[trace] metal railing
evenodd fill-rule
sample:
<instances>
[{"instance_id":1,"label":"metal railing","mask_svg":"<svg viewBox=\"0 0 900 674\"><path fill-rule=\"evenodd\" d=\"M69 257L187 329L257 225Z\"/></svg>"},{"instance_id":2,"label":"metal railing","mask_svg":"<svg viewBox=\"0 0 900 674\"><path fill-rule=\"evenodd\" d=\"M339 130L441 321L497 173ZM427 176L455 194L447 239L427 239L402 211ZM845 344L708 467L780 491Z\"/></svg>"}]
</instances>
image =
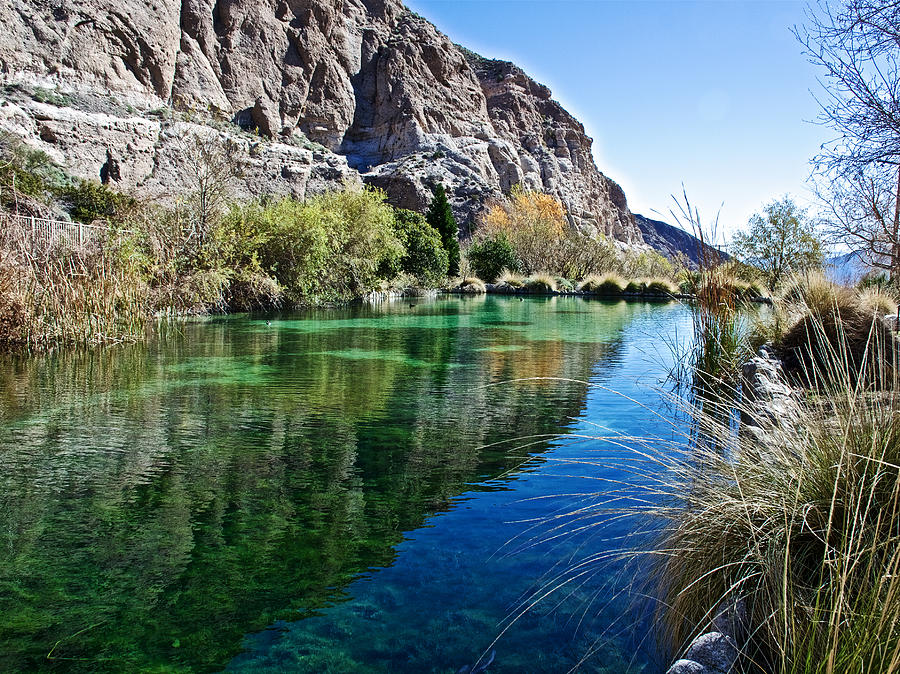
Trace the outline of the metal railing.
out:
<instances>
[{"instance_id":1,"label":"metal railing","mask_svg":"<svg viewBox=\"0 0 900 674\"><path fill-rule=\"evenodd\" d=\"M98 238L111 228L105 225L97 225L55 220L30 216L0 213L0 238L8 244L22 245L28 252L44 252L58 246L73 247L82 247Z\"/></svg>"}]
</instances>

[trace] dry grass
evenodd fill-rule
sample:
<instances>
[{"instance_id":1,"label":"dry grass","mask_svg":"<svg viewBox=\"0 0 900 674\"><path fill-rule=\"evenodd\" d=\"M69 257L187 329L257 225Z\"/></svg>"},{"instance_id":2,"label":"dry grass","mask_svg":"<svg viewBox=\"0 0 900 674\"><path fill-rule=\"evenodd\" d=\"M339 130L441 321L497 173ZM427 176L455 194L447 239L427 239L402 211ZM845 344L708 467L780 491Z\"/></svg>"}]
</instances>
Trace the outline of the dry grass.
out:
<instances>
[{"instance_id":1,"label":"dry grass","mask_svg":"<svg viewBox=\"0 0 900 674\"><path fill-rule=\"evenodd\" d=\"M686 453L668 464L662 490L670 494L673 505L651 512L667 523L656 547L660 619L673 654L708 624L713 611L723 600L743 599L747 602L751 637L745 649L749 672L894 672L900 669L900 420L896 381L888 391L876 391L868 382L881 377L860 376L859 369L876 370L891 360L877 341L869 341L862 363L854 364L835 350L804 370L805 385L827 392L825 398L811 398L793 421L770 429L763 443L751 434L735 434L734 428L693 409L694 439ZM830 327L817 321L811 328L823 333Z\"/></svg>"},{"instance_id":2,"label":"dry grass","mask_svg":"<svg viewBox=\"0 0 900 674\"><path fill-rule=\"evenodd\" d=\"M140 338L144 334L148 289L141 276L139 259L128 238L113 232L81 248L58 244L37 249L27 245L11 226L0 245L0 342L10 346L39 347L62 343L106 343Z\"/></svg>"},{"instance_id":3,"label":"dry grass","mask_svg":"<svg viewBox=\"0 0 900 674\"><path fill-rule=\"evenodd\" d=\"M482 294L486 292L486 286L483 280L473 276L460 279L453 286L454 289L464 293L478 294Z\"/></svg>"},{"instance_id":4,"label":"dry grass","mask_svg":"<svg viewBox=\"0 0 900 674\"><path fill-rule=\"evenodd\" d=\"M649 581L637 591L654 601L657 633L667 662L678 658L695 637L709 630L720 607L742 601L747 610L741 643L741 671L747 674L859 674L900 672L900 387L895 380L877 389L837 352L813 365L804 373L808 393L796 412L766 426L764 434L750 433L736 425L734 414L710 414L704 400L672 400L689 421L686 429L673 422L674 439L646 439L613 435L595 438L604 445L597 458L585 457L574 462L610 469L607 456L616 456L615 473L600 478L589 503L576 511L550 516L539 536L565 536L567 531L620 529L625 519L639 538L617 550L585 555L551 577L519 607L520 613L538 602L563 596L612 561L626 561L632 574L649 574ZM876 369L893 358L871 340L860 368ZM731 395L724 395L722 407L735 405Z\"/></svg>"},{"instance_id":5,"label":"dry grass","mask_svg":"<svg viewBox=\"0 0 900 674\"><path fill-rule=\"evenodd\" d=\"M646 293L654 295L669 296L677 294L679 291L678 287L671 281L665 278L660 278L659 277L646 279Z\"/></svg>"},{"instance_id":6,"label":"dry grass","mask_svg":"<svg viewBox=\"0 0 900 674\"><path fill-rule=\"evenodd\" d=\"M499 285L504 285L514 289L522 288L525 285L526 277L520 274L511 271L505 268L501 273L496 282Z\"/></svg>"},{"instance_id":7,"label":"dry grass","mask_svg":"<svg viewBox=\"0 0 900 674\"><path fill-rule=\"evenodd\" d=\"M551 293L557 290L556 278L550 274L542 273L534 274L527 278L524 283L524 288L530 292L545 293Z\"/></svg>"},{"instance_id":8,"label":"dry grass","mask_svg":"<svg viewBox=\"0 0 900 674\"><path fill-rule=\"evenodd\" d=\"M875 287L870 287L859 291L860 308L862 312L872 315L878 314L883 315L892 315L897 313L898 307L896 298L894 294L883 288Z\"/></svg>"},{"instance_id":9,"label":"dry grass","mask_svg":"<svg viewBox=\"0 0 900 674\"><path fill-rule=\"evenodd\" d=\"M588 293L615 296L621 295L627 283L622 277L617 274L608 273L603 275L592 275L587 277L577 285L577 290Z\"/></svg>"},{"instance_id":10,"label":"dry grass","mask_svg":"<svg viewBox=\"0 0 900 674\"><path fill-rule=\"evenodd\" d=\"M894 369L892 359L882 360L876 372L865 366L874 348L881 354L892 352L894 340L892 331L880 318L887 313L893 314L897 307L883 292L867 291L863 295L851 288L834 284L820 275L812 275L793 280L784 297L788 310L798 317L779 340L782 356L789 371L803 375L814 370L827 373L832 369L825 365L835 362L844 362L844 367L851 375L876 376L879 382L890 376Z\"/></svg>"}]
</instances>

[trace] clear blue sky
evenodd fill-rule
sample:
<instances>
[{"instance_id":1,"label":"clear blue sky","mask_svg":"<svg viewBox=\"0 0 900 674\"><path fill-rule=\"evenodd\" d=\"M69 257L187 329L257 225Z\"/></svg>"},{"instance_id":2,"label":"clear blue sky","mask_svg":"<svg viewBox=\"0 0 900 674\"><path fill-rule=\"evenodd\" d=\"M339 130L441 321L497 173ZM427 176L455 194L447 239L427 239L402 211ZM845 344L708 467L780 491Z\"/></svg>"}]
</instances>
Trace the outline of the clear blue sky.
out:
<instances>
[{"instance_id":1,"label":"clear blue sky","mask_svg":"<svg viewBox=\"0 0 900 674\"><path fill-rule=\"evenodd\" d=\"M672 193L681 193L682 182L705 222L713 220L721 204L720 230L726 234L745 225L750 215L770 200L790 193L803 206L813 202L806 183L810 170L809 161L832 132L814 123L819 109L810 91L818 89L816 69L806 62L789 28L804 21L805 3L788 0L407 0L407 6L435 23L450 38L488 57L514 61L533 77L552 88L554 98L585 124L588 134L594 138L594 155L599 169L623 186L632 211L671 221Z\"/></svg>"}]
</instances>

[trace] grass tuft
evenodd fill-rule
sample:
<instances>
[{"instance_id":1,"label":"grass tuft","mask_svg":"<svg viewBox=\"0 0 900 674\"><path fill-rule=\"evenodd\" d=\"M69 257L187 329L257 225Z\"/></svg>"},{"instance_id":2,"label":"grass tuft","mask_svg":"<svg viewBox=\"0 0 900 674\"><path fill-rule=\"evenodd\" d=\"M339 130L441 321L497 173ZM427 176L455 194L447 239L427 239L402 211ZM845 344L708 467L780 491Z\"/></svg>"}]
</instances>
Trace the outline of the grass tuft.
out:
<instances>
[{"instance_id":1,"label":"grass tuft","mask_svg":"<svg viewBox=\"0 0 900 674\"><path fill-rule=\"evenodd\" d=\"M486 292L486 286L484 281L476 277L466 277L459 280L459 281L453 288L463 293L482 294Z\"/></svg>"},{"instance_id":2,"label":"grass tuft","mask_svg":"<svg viewBox=\"0 0 900 674\"><path fill-rule=\"evenodd\" d=\"M534 274L526 279L524 283L524 288L530 292L543 293L549 293L556 292L557 288L556 280L554 276L547 274Z\"/></svg>"},{"instance_id":3,"label":"grass tuft","mask_svg":"<svg viewBox=\"0 0 900 674\"><path fill-rule=\"evenodd\" d=\"M497 280L497 285L505 285L514 289L523 288L525 281L525 277L522 275L511 271L505 268L501 273Z\"/></svg>"},{"instance_id":4,"label":"grass tuft","mask_svg":"<svg viewBox=\"0 0 900 674\"><path fill-rule=\"evenodd\" d=\"M875 286L863 289L859 292L861 312L871 315L893 315L897 313L898 306L895 295L887 289Z\"/></svg>"},{"instance_id":5,"label":"grass tuft","mask_svg":"<svg viewBox=\"0 0 900 674\"><path fill-rule=\"evenodd\" d=\"M595 275L589 276L579 283L577 287L579 291L601 295L617 296L622 294L626 285L626 281L620 276L616 274L606 274L601 276Z\"/></svg>"},{"instance_id":6,"label":"grass tuft","mask_svg":"<svg viewBox=\"0 0 900 674\"><path fill-rule=\"evenodd\" d=\"M651 295L666 296L676 295L679 291L678 287L673 283L667 279L663 278L653 278L646 281L646 293Z\"/></svg>"}]
</instances>

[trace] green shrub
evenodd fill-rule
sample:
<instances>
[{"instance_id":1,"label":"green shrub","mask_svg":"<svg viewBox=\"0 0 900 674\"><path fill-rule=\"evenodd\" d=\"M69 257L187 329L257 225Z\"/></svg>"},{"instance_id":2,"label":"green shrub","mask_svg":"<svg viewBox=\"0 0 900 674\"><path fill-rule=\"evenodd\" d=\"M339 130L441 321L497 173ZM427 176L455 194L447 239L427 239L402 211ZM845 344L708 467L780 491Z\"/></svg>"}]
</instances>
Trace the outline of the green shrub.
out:
<instances>
[{"instance_id":1,"label":"green shrub","mask_svg":"<svg viewBox=\"0 0 900 674\"><path fill-rule=\"evenodd\" d=\"M685 269L676 275L675 280L681 292L687 295L695 295L702 282L702 273L699 271L692 271Z\"/></svg>"},{"instance_id":2,"label":"green shrub","mask_svg":"<svg viewBox=\"0 0 900 674\"><path fill-rule=\"evenodd\" d=\"M80 180L76 183L60 190L60 196L67 203L70 216L75 220L86 224L98 219L109 220L115 218L126 205L131 201L128 197L109 188L97 182L85 180Z\"/></svg>"},{"instance_id":3,"label":"green shrub","mask_svg":"<svg viewBox=\"0 0 900 674\"><path fill-rule=\"evenodd\" d=\"M7 132L0 132L0 186L2 186L2 205L10 209L14 206L16 196L32 197L42 201L49 201L60 191L71 185L71 179L43 152L32 149L23 143L19 137Z\"/></svg>"},{"instance_id":4,"label":"green shrub","mask_svg":"<svg viewBox=\"0 0 900 674\"><path fill-rule=\"evenodd\" d=\"M238 269L230 280L226 296L228 309L232 311L248 311L277 309L281 305L282 290L277 281L268 275L248 269Z\"/></svg>"},{"instance_id":5,"label":"green shrub","mask_svg":"<svg viewBox=\"0 0 900 674\"><path fill-rule=\"evenodd\" d=\"M474 241L470 245L467 251L467 255L472 271L481 278L493 282L505 271L518 274L521 270L521 265L511 244L505 235L501 233L493 237Z\"/></svg>"},{"instance_id":6,"label":"green shrub","mask_svg":"<svg viewBox=\"0 0 900 674\"><path fill-rule=\"evenodd\" d=\"M575 287L571 280L561 277L556 276L555 279L557 289L561 291L569 292L573 291Z\"/></svg>"},{"instance_id":7,"label":"green shrub","mask_svg":"<svg viewBox=\"0 0 900 674\"><path fill-rule=\"evenodd\" d=\"M858 290L862 290L874 287L881 288L890 288L896 291L896 286L890 279L888 275L883 272L879 272L877 273L871 273L867 274L860 279L856 286Z\"/></svg>"},{"instance_id":8,"label":"green shrub","mask_svg":"<svg viewBox=\"0 0 900 674\"><path fill-rule=\"evenodd\" d=\"M428 223L438 231L448 258L449 274L453 276L459 273L460 253L458 226L447 198L445 188L439 183L434 190L434 197L425 217Z\"/></svg>"},{"instance_id":9,"label":"green shrub","mask_svg":"<svg viewBox=\"0 0 900 674\"><path fill-rule=\"evenodd\" d=\"M228 308L226 297L229 286L229 278L223 270L198 270L183 279L180 295L181 305L176 307L180 312L194 313L219 312L225 312Z\"/></svg>"},{"instance_id":10,"label":"green shrub","mask_svg":"<svg viewBox=\"0 0 900 674\"><path fill-rule=\"evenodd\" d=\"M257 202L234 208L225 218L225 228L241 235L223 237L238 242L231 254L246 260L249 266L257 265L259 270L274 277L285 292L285 299L293 303L308 303L343 300L362 295L375 287L383 269L398 269L405 250L394 232L394 215L381 190L348 186L342 190L329 192L304 202L288 198L264 204Z\"/></svg>"},{"instance_id":11,"label":"green shrub","mask_svg":"<svg viewBox=\"0 0 900 674\"><path fill-rule=\"evenodd\" d=\"M626 277L634 278L639 277L672 277L675 273L674 265L668 258L655 251L637 253L629 252L623 253L622 272Z\"/></svg>"},{"instance_id":12,"label":"green shrub","mask_svg":"<svg viewBox=\"0 0 900 674\"><path fill-rule=\"evenodd\" d=\"M421 285L434 286L447 276L449 267L448 255L442 244L439 233L420 214L404 209L394 209L394 232L406 251L399 261L399 270L413 276Z\"/></svg>"}]
</instances>

